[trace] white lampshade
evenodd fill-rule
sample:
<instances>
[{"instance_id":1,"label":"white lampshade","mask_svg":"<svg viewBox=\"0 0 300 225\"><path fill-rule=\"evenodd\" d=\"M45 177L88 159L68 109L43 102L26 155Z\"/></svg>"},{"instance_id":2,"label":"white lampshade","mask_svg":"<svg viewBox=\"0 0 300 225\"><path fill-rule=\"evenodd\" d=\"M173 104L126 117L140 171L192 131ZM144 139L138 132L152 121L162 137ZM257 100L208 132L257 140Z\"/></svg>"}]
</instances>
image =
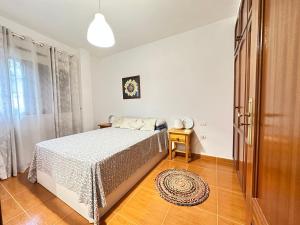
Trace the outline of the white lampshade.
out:
<instances>
[{"instance_id":1,"label":"white lampshade","mask_svg":"<svg viewBox=\"0 0 300 225\"><path fill-rule=\"evenodd\" d=\"M104 16L100 13L96 13L93 21L90 23L87 34L87 39L91 44L96 46L99 47L104 47L104 48L108 47L112 47L115 43L115 39L112 30L106 21Z\"/></svg>"}]
</instances>

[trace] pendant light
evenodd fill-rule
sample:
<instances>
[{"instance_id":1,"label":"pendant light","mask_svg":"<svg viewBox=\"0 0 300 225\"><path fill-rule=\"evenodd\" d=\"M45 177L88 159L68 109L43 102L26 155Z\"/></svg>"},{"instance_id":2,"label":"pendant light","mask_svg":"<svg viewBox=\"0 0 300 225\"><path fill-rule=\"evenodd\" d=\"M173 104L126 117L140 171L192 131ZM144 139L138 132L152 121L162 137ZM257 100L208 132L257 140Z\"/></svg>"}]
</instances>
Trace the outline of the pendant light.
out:
<instances>
[{"instance_id":1,"label":"pendant light","mask_svg":"<svg viewBox=\"0 0 300 225\"><path fill-rule=\"evenodd\" d=\"M100 0L99 1L99 12L95 13L94 19L90 24L88 28L87 35L87 39L92 45L105 48L112 47L115 43L115 39L112 30L106 21L105 18L100 12Z\"/></svg>"}]
</instances>

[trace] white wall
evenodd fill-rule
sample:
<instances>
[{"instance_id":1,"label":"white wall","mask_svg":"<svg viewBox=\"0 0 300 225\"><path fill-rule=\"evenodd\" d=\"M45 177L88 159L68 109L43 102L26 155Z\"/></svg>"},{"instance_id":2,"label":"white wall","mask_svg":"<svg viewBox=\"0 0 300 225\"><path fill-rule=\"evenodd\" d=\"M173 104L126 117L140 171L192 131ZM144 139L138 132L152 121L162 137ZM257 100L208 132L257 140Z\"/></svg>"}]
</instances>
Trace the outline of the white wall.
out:
<instances>
[{"instance_id":1,"label":"white wall","mask_svg":"<svg viewBox=\"0 0 300 225\"><path fill-rule=\"evenodd\" d=\"M92 78L95 126L98 122L107 121L109 114L118 115L143 116L159 117L167 119L170 128L173 124L173 118L185 116L193 117L195 124L195 134L193 140L193 152L232 159L232 117L233 95L233 40L234 18L230 18L221 21L148 44L101 59L92 57ZM141 79L141 99L129 100L122 100L121 77L140 75ZM203 135L207 139L202 139Z\"/></svg>"},{"instance_id":2,"label":"white wall","mask_svg":"<svg viewBox=\"0 0 300 225\"><path fill-rule=\"evenodd\" d=\"M30 37L35 40L46 43L51 46L57 47L58 49L63 50L71 54L78 56L80 60L80 66L81 78L80 76L81 84L81 91L82 111L83 127L84 131L93 129L94 120L93 117L92 92L91 80L90 57L89 52L84 49L77 49L55 40L49 37L29 28L17 23L13 21L0 16L0 25L4 26L17 33L23 35Z\"/></svg>"},{"instance_id":3,"label":"white wall","mask_svg":"<svg viewBox=\"0 0 300 225\"><path fill-rule=\"evenodd\" d=\"M78 54L78 50L68 45L55 40L47 36L29 28L13 21L1 16L0 17L0 25L8 28L12 31L17 33L23 35L33 38L34 40L47 43L48 45L56 47L62 50L64 50L70 53L71 54Z\"/></svg>"}]
</instances>

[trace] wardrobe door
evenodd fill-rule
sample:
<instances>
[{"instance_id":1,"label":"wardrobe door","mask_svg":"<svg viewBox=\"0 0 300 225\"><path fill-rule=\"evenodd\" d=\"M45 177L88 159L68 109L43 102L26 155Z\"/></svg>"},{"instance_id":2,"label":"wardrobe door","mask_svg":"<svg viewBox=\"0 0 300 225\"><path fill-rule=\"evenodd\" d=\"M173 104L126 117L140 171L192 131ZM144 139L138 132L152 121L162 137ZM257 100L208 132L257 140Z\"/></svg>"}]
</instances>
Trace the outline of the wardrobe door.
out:
<instances>
[{"instance_id":1,"label":"wardrobe door","mask_svg":"<svg viewBox=\"0 0 300 225\"><path fill-rule=\"evenodd\" d=\"M258 150L258 167L256 183L257 194L253 204L254 210L253 221L257 224L282 225L296 225L300 224L300 62L300 32L299 28L300 18L300 0L264 0L263 19L263 30L261 84L260 120L259 127L260 132Z\"/></svg>"},{"instance_id":2,"label":"wardrobe door","mask_svg":"<svg viewBox=\"0 0 300 225\"><path fill-rule=\"evenodd\" d=\"M241 27L241 31L242 35L243 33L246 28L248 20L248 4L247 6L248 1L246 0L242 0L241 5L240 11Z\"/></svg>"},{"instance_id":3,"label":"wardrobe door","mask_svg":"<svg viewBox=\"0 0 300 225\"><path fill-rule=\"evenodd\" d=\"M238 115L240 107L239 104L239 99L240 91L239 93L240 81L240 59L239 50L235 56L234 73L234 109L233 122L234 120L233 127L233 152L234 164L237 171L239 170L239 143L238 124Z\"/></svg>"},{"instance_id":4,"label":"wardrobe door","mask_svg":"<svg viewBox=\"0 0 300 225\"><path fill-rule=\"evenodd\" d=\"M246 35L244 35L240 45L240 74L239 87L240 85L239 92L239 107L237 119L237 128L239 135L239 156L238 160L239 164L238 166L239 170L238 169L238 174L242 188L243 191L245 191L246 168L245 161L246 163L245 144L245 115L246 111L245 107L246 105L245 100L246 96L246 79L247 57L247 52Z\"/></svg>"},{"instance_id":5,"label":"wardrobe door","mask_svg":"<svg viewBox=\"0 0 300 225\"><path fill-rule=\"evenodd\" d=\"M235 58L235 71L234 88L235 86L234 95L234 137L233 152L235 165L242 188L245 193L246 187L246 158L245 143L247 139L248 131L248 126L247 128L248 120L247 116L248 112L249 87L248 79L249 75L249 59L248 52L249 54L248 44L249 40L247 39L252 36L250 33L248 38L248 30L246 29L242 36L239 44L236 51Z\"/></svg>"},{"instance_id":6,"label":"wardrobe door","mask_svg":"<svg viewBox=\"0 0 300 225\"><path fill-rule=\"evenodd\" d=\"M241 33L240 35L240 22L238 18L235 25L235 34L234 47L235 51L237 49L240 39L241 35L240 37Z\"/></svg>"}]
</instances>

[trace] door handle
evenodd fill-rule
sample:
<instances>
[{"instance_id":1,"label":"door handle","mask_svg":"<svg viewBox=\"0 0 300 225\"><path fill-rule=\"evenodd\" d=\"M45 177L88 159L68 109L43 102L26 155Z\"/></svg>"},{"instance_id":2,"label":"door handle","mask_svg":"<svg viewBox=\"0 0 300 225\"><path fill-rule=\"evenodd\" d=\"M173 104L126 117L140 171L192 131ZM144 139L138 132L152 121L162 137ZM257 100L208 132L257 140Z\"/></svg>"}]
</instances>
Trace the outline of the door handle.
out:
<instances>
[{"instance_id":1,"label":"door handle","mask_svg":"<svg viewBox=\"0 0 300 225\"><path fill-rule=\"evenodd\" d=\"M246 117L250 117L251 116L250 113L245 113L245 114L238 112L238 115L237 115L239 118L245 116Z\"/></svg>"},{"instance_id":2,"label":"door handle","mask_svg":"<svg viewBox=\"0 0 300 225\"><path fill-rule=\"evenodd\" d=\"M238 125L241 126L247 126L247 134L248 144L251 145L252 145L252 133L253 113L253 98L249 98L248 103L248 108L249 112L244 114L238 113L239 118L245 116L243 117L247 117L247 119L246 121L241 123L239 121Z\"/></svg>"},{"instance_id":3,"label":"door handle","mask_svg":"<svg viewBox=\"0 0 300 225\"><path fill-rule=\"evenodd\" d=\"M252 124L247 123L241 123L238 125L243 126L248 126Z\"/></svg>"}]
</instances>

